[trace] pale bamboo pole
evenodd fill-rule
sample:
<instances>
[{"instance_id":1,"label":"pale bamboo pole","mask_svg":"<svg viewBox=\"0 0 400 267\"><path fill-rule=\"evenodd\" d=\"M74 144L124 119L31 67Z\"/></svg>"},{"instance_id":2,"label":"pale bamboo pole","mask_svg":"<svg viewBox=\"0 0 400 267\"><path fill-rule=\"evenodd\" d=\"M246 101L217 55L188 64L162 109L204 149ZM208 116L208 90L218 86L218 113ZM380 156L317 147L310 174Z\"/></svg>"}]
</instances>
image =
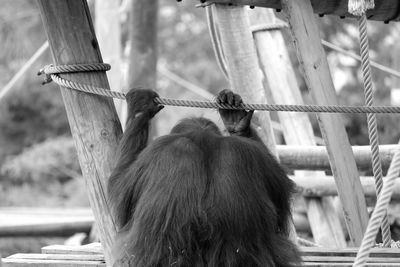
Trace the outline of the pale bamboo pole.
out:
<instances>
[{"instance_id":1,"label":"pale bamboo pole","mask_svg":"<svg viewBox=\"0 0 400 267\"><path fill-rule=\"evenodd\" d=\"M275 102L283 104L303 104L302 97L300 91L282 34L279 28L272 30L258 30L253 33L262 69L265 77L264 82L269 90ZM324 197L312 198L306 197L307 213L315 242L326 247L346 247L346 242L342 227L332 201L331 197ZM287 145L316 145L312 126L307 113L300 113L278 112L279 120L282 126L284 137ZM271 9L258 9L254 10L250 10L250 17L254 28L259 28L265 26L284 23L277 19L275 15ZM312 171L295 171L295 177L306 177L311 178L324 176L324 172Z\"/></svg>"}]
</instances>

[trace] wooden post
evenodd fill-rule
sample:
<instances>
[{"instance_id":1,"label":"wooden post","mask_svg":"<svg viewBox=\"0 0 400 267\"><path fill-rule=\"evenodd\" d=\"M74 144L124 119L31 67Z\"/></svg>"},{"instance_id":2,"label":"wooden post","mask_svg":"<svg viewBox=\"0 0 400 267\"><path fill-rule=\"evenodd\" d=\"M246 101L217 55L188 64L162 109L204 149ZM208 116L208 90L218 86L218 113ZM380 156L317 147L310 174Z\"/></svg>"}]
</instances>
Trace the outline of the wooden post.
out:
<instances>
[{"instance_id":1,"label":"wooden post","mask_svg":"<svg viewBox=\"0 0 400 267\"><path fill-rule=\"evenodd\" d=\"M95 8L95 27L97 39L105 62L110 64L112 66L111 70L106 73L112 90L117 91L122 91L122 65L121 58L122 54L121 37L121 28L119 6L119 1L111 0L94 0ZM125 101L118 99L114 99L115 106L120 119L120 121L125 121L122 117Z\"/></svg>"},{"instance_id":2,"label":"wooden post","mask_svg":"<svg viewBox=\"0 0 400 267\"><path fill-rule=\"evenodd\" d=\"M250 26L247 12L244 7L240 7L223 5L216 5L212 7L216 15L216 19L221 36L221 41L223 50L226 57L230 86L233 90L241 94L245 101L249 103L263 102L267 102L265 92L262 83L262 78L258 63L257 52L255 48ZM275 146L275 142L269 114L268 112L254 113L255 120L259 126L257 129L259 136L271 151L271 152L277 156Z\"/></svg>"},{"instance_id":3,"label":"wooden post","mask_svg":"<svg viewBox=\"0 0 400 267\"><path fill-rule=\"evenodd\" d=\"M131 44L129 60L128 88L138 88L136 87L150 88L154 89L156 85L157 47L157 34L158 0L132 0L132 7L130 25L130 44Z\"/></svg>"},{"instance_id":4,"label":"wooden post","mask_svg":"<svg viewBox=\"0 0 400 267\"><path fill-rule=\"evenodd\" d=\"M72 133L78 152L78 157L86 183L90 202L99 230L100 238L103 245L108 266L112 266L113 262L110 249L116 232L115 226L106 200L106 182L114 165L116 147L121 134L121 128L112 99L63 88L61 89ZM51 49L55 65L98 62L102 61L87 4L85 0L38 0L40 11ZM105 72L90 72L61 75L64 77L79 83L90 84L97 87L109 88Z\"/></svg>"},{"instance_id":5,"label":"wooden post","mask_svg":"<svg viewBox=\"0 0 400 267\"><path fill-rule=\"evenodd\" d=\"M156 88L157 76L157 32L158 10L158 0L132 0L132 6L129 26L130 44L130 50L128 66L127 85L128 89L135 88L149 88L155 90ZM157 117L152 122L150 129L149 140L151 140L157 133L156 127Z\"/></svg>"},{"instance_id":6,"label":"wooden post","mask_svg":"<svg viewBox=\"0 0 400 267\"><path fill-rule=\"evenodd\" d=\"M343 206L346 222L350 237L351 243L358 246L361 242L368 222L368 215L364 196L358 174L356 165L344 126L339 115L321 113L317 116L324 139L327 146L331 166L339 191L339 195ZM322 46L318 27L315 21L313 11L310 0L282 0L282 6L290 26L294 44L301 65L304 70L304 75L306 83L312 94L315 103L321 105L336 105L338 104L335 90L329 69L325 53Z\"/></svg>"},{"instance_id":7,"label":"wooden post","mask_svg":"<svg viewBox=\"0 0 400 267\"><path fill-rule=\"evenodd\" d=\"M295 75L281 31L278 29L274 30L267 30L257 31L253 33L257 49L262 70L265 78L264 80L275 102L282 104L303 104L302 98L299 87L297 83ZM345 247L346 243L344 233L335 209L333 205L331 197L325 197L323 198L305 198L307 206L307 212L311 228L315 242L326 247ZM284 137L287 145L316 145L311 123L306 113L300 113L278 112L279 119L282 126ZM249 12L253 27L275 24L279 22L271 9L258 9ZM295 171L296 177L304 177L311 178L316 176L321 177L325 176L324 172L308 171Z\"/></svg>"}]
</instances>

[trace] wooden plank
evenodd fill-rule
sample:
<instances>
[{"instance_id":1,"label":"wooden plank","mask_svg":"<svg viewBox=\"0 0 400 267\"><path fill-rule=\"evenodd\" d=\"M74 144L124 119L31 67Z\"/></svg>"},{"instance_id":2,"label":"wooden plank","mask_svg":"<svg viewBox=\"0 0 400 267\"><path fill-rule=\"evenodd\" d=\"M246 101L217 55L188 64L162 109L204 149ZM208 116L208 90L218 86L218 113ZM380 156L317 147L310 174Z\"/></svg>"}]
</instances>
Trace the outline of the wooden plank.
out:
<instances>
[{"instance_id":1,"label":"wooden plank","mask_svg":"<svg viewBox=\"0 0 400 267\"><path fill-rule=\"evenodd\" d=\"M282 164L289 169L297 170L295 169L321 170L330 170L330 164L327 150L325 146L282 146L278 145L277 150ZM352 146L352 153L356 161L357 168L360 170L371 170L371 155L370 146ZM384 170L387 170L390 164L392 158L396 150L400 146L396 145L379 145L380 153L380 157L382 161L382 166Z\"/></svg>"},{"instance_id":2,"label":"wooden plank","mask_svg":"<svg viewBox=\"0 0 400 267\"><path fill-rule=\"evenodd\" d=\"M24 259L10 259L6 258L4 259L3 260L3 267L73 267L77 266L82 267L104 267L107 265L103 262L99 261L81 261L59 260L46 260Z\"/></svg>"},{"instance_id":3,"label":"wooden plank","mask_svg":"<svg viewBox=\"0 0 400 267\"><path fill-rule=\"evenodd\" d=\"M91 243L91 244L80 246L74 246L56 245L46 246L41 249L42 253L49 254L92 254L96 255L98 254L102 255L104 253L103 248L100 243Z\"/></svg>"},{"instance_id":4,"label":"wooden plank","mask_svg":"<svg viewBox=\"0 0 400 267\"><path fill-rule=\"evenodd\" d=\"M345 248L337 249L317 247L300 247L300 252L302 256L350 256L355 257L358 251L358 248ZM396 258L400 258L400 249L394 248L372 248L371 250L370 257L381 257Z\"/></svg>"},{"instance_id":5,"label":"wooden plank","mask_svg":"<svg viewBox=\"0 0 400 267\"><path fill-rule=\"evenodd\" d=\"M266 86L275 102L286 104L302 104L303 100L301 94L283 37L281 31L277 30L273 31L258 31L253 33L257 49L262 70L264 74ZM305 200L307 208L307 213L313 235L314 241L318 244L330 247L345 247L346 243L345 238L341 224L335 209L333 205L331 197L320 198L312 198L306 197ZM287 145L316 145L316 141L314 135L311 123L307 114L303 113L299 113L277 112L282 127L285 140ZM253 27L260 25L270 25L279 22L272 10L268 9L258 9L252 12L250 17ZM325 172L295 171L295 177L323 177Z\"/></svg>"},{"instance_id":6,"label":"wooden plank","mask_svg":"<svg viewBox=\"0 0 400 267\"><path fill-rule=\"evenodd\" d=\"M329 262L338 263L340 262L353 263L355 259L355 257L342 257L334 256L336 257L318 256L303 256L302 259L306 262ZM385 258L387 257L382 258L376 257L372 257L374 258L368 258L367 261L369 263L396 263L400 264L400 259L398 258Z\"/></svg>"},{"instance_id":7,"label":"wooden plank","mask_svg":"<svg viewBox=\"0 0 400 267\"><path fill-rule=\"evenodd\" d=\"M331 176L310 177L294 176L289 177L295 182L298 187L298 192L304 196L313 197L334 196L338 196L338 190L334 178ZM375 181L374 177L360 177L361 183L365 197L376 201L376 196ZM400 180L396 180L391 200L400 200Z\"/></svg>"},{"instance_id":8,"label":"wooden plank","mask_svg":"<svg viewBox=\"0 0 400 267\"><path fill-rule=\"evenodd\" d=\"M78 157L86 183L90 202L98 227L101 241L105 249L107 261L111 267L113 263L111 248L116 231L105 194L106 190L106 183L114 165L116 148L122 132L112 99L63 88L61 90L65 104L69 122L78 152ZM102 60L86 0L60 0L56 1L46 0L37 0L43 22L49 41L55 65L102 62ZM61 75L66 78L82 84L89 84L97 87L110 88L107 79L105 72L91 72Z\"/></svg>"},{"instance_id":9,"label":"wooden plank","mask_svg":"<svg viewBox=\"0 0 400 267\"><path fill-rule=\"evenodd\" d=\"M344 211L346 224L349 232L351 244L360 245L366 228L368 223L368 215L365 200L360 181L358 176L358 172L349 141L341 119L340 115L324 114L317 115L319 123L327 148L332 170L339 190L339 195ZM285 15L289 24L293 39L293 43L296 49L300 64L304 71L304 77L315 103L321 105L338 105L337 98L325 53L320 40L319 29L315 21L311 4L309 0L282 0L282 4Z\"/></svg>"},{"instance_id":10,"label":"wooden plank","mask_svg":"<svg viewBox=\"0 0 400 267\"><path fill-rule=\"evenodd\" d=\"M367 11L367 16L369 20L388 21L396 21L400 20L400 1L396 0L375 0L375 9ZM335 15L339 16L354 17L347 12L347 7L348 1L338 0L311 0L312 5L314 13L318 14ZM228 4L241 5L245 5L263 7L278 9L282 9L282 4L281 6L280 0L208 0L205 2L211 3Z\"/></svg>"},{"instance_id":11,"label":"wooden plank","mask_svg":"<svg viewBox=\"0 0 400 267\"><path fill-rule=\"evenodd\" d=\"M351 263L342 263L322 262L304 262L302 265L302 267L333 267L337 266L346 267L351 267L354 265ZM397 263L389 263L381 264L371 263L367 263L363 266L367 267L371 267L396 266L398 267L400 265Z\"/></svg>"},{"instance_id":12,"label":"wooden plank","mask_svg":"<svg viewBox=\"0 0 400 267\"><path fill-rule=\"evenodd\" d=\"M6 258L9 259L17 259L38 260L63 260L84 261L99 261L104 263L104 255L94 254L89 255L85 254L44 254L28 253L30 254L22 253L17 253Z\"/></svg>"},{"instance_id":13,"label":"wooden plank","mask_svg":"<svg viewBox=\"0 0 400 267\"><path fill-rule=\"evenodd\" d=\"M78 232L89 233L92 227L94 220L93 218L70 218L72 219L67 219L63 222L40 222L20 224L10 225L0 225L0 237L27 236L70 236Z\"/></svg>"}]
</instances>

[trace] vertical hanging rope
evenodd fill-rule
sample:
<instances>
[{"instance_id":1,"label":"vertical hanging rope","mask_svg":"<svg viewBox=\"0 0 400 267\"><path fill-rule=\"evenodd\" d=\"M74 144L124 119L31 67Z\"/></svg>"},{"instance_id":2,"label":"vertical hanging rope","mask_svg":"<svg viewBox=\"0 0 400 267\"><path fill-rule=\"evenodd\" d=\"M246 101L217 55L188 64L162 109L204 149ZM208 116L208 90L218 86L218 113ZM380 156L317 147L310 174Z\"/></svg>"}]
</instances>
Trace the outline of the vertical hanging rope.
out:
<instances>
[{"instance_id":1,"label":"vertical hanging rope","mask_svg":"<svg viewBox=\"0 0 400 267\"><path fill-rule=\"evenodd\" d=\"M373 106L373 86L372 82L370 61L369 54L369 45L367 33L367 20L365 14L359 18L360 45L362 68L363 79L364 85L364 91L366 106ZM367 117L369 137L371 147L372 155L372 166L375 179L377 197L381 192L383 185L381 161L379 154L379 146L377 124L376 115L372 113L367 113ZM386 214L381 227L382 231L383 243L385 247L390 247L391 238L390 227L387 218Z\"/></svg>"},{"instance_id":2,"label":"vertical hanging rope","mask_svg":"<svg viewBox=\"0 0 400 267\"><path fill-rule=\"evenodd\" d=\"M400 151L398 150L393 157L382 191L382 193L377 200L376 205L367 227L366 233L364 237L361 245L356 257L353 267L363 267L366 263L369 256L370 250L374 245L377 232L386 213L395 184L395 180L399 177L400 169Z\"/></svg>"}]
</instances>

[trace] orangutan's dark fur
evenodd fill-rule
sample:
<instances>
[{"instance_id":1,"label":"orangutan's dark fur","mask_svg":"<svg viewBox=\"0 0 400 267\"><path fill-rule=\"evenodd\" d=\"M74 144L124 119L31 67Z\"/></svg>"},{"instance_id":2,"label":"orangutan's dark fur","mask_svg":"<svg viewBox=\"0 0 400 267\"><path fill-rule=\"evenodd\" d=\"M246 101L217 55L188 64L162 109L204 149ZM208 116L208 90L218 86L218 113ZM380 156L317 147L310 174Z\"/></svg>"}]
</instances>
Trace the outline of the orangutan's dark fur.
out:
<instances>
[{"instance_id":1,"label":"orangutan's dark fur","mask_svg":"<svg viewBox=\"0 0 400 267\"><path fill-rule=\"evenodd\" d=\"M150 119L162 108L152 101L157 95L149 90L135 90L127 95L129 114L125 132L120 144L119 157L116 167L110 178L108 187L110 199L117 224L120 229L115 242L113 253L118 265L140 267L162 267L166 266L183 267L245 267L249 266L276 267L292 267L300 263L297 248L288 239L288 226L291 219L290 200L294 186L275 159L258 139L250 128L241 136L222 136L216 125L207 119L201 118L189 118L182 121L173 128L170 134L160 137L146 147Z\"/></svg>"}]
</instances>

